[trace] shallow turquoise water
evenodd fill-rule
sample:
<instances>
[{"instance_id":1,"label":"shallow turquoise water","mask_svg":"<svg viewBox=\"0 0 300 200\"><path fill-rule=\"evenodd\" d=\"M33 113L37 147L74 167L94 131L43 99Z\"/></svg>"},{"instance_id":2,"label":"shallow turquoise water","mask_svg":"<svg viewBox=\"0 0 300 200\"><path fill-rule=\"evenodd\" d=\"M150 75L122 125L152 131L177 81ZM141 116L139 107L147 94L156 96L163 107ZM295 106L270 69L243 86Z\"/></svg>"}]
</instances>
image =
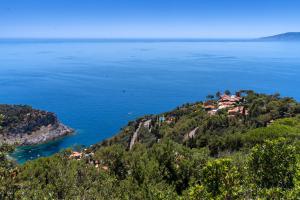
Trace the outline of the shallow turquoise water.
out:
<instances>
[{"instance_id":1,"label":"shallow turquoise water","mask_svg":"<svg viewBox=\"0 0 300 200\"><path fill-rule=\"evenodd\" d=\"M183 103L203 100L208 93L225 90L251 89L268 93L277 92L300 99L300 43L252 42L182 42L110 41L39 41L29 41L23 42L11 40L10 41L0 40L0 103L19 104L29 104L36 108L48 110L56 113L62 122L76 129L76 134L51 143L32 147L20 148L12 155L21 162L41 156L47 156L66 148L77 144L90 145L112 136L129 121L145 114L167 111Z\"/></svg>"}]
</instances>

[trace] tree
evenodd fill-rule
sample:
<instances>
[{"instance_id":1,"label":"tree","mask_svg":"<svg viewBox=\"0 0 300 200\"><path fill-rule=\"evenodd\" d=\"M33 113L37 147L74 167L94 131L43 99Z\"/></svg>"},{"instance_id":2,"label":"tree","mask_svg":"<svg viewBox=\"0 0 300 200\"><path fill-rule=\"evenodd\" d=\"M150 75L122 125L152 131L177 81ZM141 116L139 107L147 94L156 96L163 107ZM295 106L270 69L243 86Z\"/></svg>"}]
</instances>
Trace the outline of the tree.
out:
<instances>
[{"instance_id":1,"label":"tree","mask_svg":"<svg viewBox=\"0 0 300 200\"><path fill-rule=\"evenodd\" d=\"M287 140L283 138L281 138L272 141L268 139L264 144L255 146L252 151L249 157L248 165L250 172L252 178L255 183L262 188L270 188L274 187L287 188L291 188L294 186L293 179L296 173L296 158L297 154L296 151L296 147L287 143Z\"/></svg>"},{"instance_id":2,"label":"tree","mask_svg":"<svg viewBox=\"0 0 300 200\"><path fill-rule=\"evenodd\" d=\"M230 90L225 90L225 92L223 92L227 95L231 95L231 94Z\"/></svg>"},{"instance_id":3,"label":"tree","mask_svg":"<svg viewBox=\"0 0 300 200\"><path fill-rule=\"evenodd\" d=\"M117 176L121 180L126 178L127 173L126 160L125 161L126 152L123 146L119 145L113 145L104 148L99 151L96 152L95 157L100 163L105 165L109 168L111 173Z\"/></svg>"},{"instance_id":4,"label":"tree","mask_svg":"<svg viewBox=\"0 0 300 200\"><path fill-rule=\"evenodd\" d=\"M0 130L2 128L2 124L5 116L2 114L0 114Z\"/></svg>"},{"instance_id":5,"label":"tree","mask_svg":"<svg viewBox=\"0 0 300 200\"><path fill-rule=\"evenodd\" d=\"M221 96L221 92L219 91L217 92L216 92L215 96L218 98L222 97Z\"/></svg>"},{"instance_id":6,"label":"tree","mask_svg":"<svg viewBox=\"0 0 300 200\"><path fill-rule=\"evenodd\" d=\"M206 96L206 99L210 100L214 99L214 95L210 94Z\"/></svg>"},{"instance_id":7,"label":"tree","mask_svg":"<svg viewBox=\"0 0 300 200\"><path fill-rule=\"evenodd\" d=\"M207 199L238 199L240 195L240 180L241 178L237 169L232 163L231 159L224 158L222 159L218 159L211 161L207 163L203 170L203 178L201 181L201 185L197 185L189 189L188 199L194 200Z\"/></svg>"},{"instance_id":8,"label":"tree","mask_svg":"<svg viewBox=\"0 0 300 200\"><path fill-rule=\"evenodd\" d=\"M1 145L0 143L0 199L15 199L15 193L18 188L16 184L15 183L16 179L15 178L18 172L18 170L15 166L15 162L14 164L11 160L8 160L6 155L7 153L12 151L14 147L5 144Z\"/></svg>"}]
</instances>

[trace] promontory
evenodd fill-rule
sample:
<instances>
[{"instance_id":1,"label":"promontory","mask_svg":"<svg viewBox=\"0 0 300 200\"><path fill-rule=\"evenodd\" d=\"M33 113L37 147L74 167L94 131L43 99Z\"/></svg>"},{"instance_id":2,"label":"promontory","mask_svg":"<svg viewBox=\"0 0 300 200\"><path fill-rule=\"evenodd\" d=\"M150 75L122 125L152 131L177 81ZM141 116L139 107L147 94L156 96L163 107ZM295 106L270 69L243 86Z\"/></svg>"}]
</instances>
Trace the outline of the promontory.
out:
<instances>
[{"instance_id":1,"label":"promontory","mask_svg":"<svg viewBox=\"0 0 300 200\"><path fill-rule=\"evenodd\" d=\"M54 113L35 109L29 106L25 105L12 105L0 104L0 144L28 145L38 144L53 140L70 134L74 132L73 129L66 126L59 121Z\"/></svg>"}]
</instances>

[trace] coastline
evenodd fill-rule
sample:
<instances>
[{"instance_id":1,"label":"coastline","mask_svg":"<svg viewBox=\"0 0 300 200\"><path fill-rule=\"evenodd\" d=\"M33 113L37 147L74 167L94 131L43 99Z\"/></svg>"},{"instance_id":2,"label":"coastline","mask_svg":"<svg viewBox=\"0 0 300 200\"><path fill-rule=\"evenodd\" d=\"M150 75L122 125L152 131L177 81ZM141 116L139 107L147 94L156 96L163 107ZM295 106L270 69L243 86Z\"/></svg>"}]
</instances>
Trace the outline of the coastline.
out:
<instances>
[{"instance_id":1,"label":"coastline","mask_svg":"<svg viewBox=\"0 0 300 200\"><path fill-rule=\"evenodd\" d=\"M56 138L57 139L50 140L46 142L38 144L29 145L17 146L15 148L12 152L8 154L9 157L17 163L19 164L23 164L27 162L28 161L37 159L43 157L48 157L60 151L60 147L59 147L63 140L65 140L75 134L76 134L76 130L74 133ZM66 147L62 149L65 149L70 147Z\"/></svg>"},{"instance_id":2,"label":"coastline","mask_svg":"<svg viewBox=\"0 0 300 200\"><path fill-rule=\"evenodd\" d=\"M17 137L13 136L9 136L9 137L3 139L3 143L9 144L11 145L24 146L41 144L53 141L65 136L70 135L74 133L74 130L65 125L61 123L57 123L59 124L50 124L47 126L43 126L41 127L37 130L29 134L23 135L18 135Z\"/></svg>"},{"instance_id":3,"label":"coastline","mask_svg":"<svg viewBox=\"0 0 300 200\"><path fill-rule=\"evenodd\" d=\"M48 142L64 136L72 134L74 130L65 125L60 122L55 114L51 112L40 110L34 109L30 106L26 105L16 105L0 104L0 144L6 144L18 146L22 146L40 144Z\"/></svg>"}]
</instances>

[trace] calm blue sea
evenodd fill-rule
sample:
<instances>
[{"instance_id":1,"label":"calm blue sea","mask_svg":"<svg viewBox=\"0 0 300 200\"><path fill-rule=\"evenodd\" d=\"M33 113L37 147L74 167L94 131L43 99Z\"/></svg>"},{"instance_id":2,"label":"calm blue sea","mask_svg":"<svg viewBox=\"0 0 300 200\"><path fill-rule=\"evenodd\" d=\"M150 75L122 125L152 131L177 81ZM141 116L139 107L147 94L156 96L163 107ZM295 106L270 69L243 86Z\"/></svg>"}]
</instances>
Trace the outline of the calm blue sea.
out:
<instances>
[{"instance_id":1,"label":"calm blue sea","mask_svg":"<svg viewBox=\"0 0 300 200\"><path fill-rule=\"evenodd\" d=\"M15 104L28 104L36 108L55 112L61 121L76 130L76 134L51 143L18 149L13 155L19 162L53 154L64 148L79 144L90 145L112 136L129 121L146 114L157 113L170 110L183 103L203 100L207 94L225 90L251 89L268 93L279 92L283 95L293 96L300 101L300 43L286 42L240 42L220 41L216 42L194 41L146 41L140 40L134 41L110 40L88 41L80 40L68 41L60 40L56 41L52 40L39 41L33 40L0 40L0 103Z\"/></svg>"}]
</instances>

